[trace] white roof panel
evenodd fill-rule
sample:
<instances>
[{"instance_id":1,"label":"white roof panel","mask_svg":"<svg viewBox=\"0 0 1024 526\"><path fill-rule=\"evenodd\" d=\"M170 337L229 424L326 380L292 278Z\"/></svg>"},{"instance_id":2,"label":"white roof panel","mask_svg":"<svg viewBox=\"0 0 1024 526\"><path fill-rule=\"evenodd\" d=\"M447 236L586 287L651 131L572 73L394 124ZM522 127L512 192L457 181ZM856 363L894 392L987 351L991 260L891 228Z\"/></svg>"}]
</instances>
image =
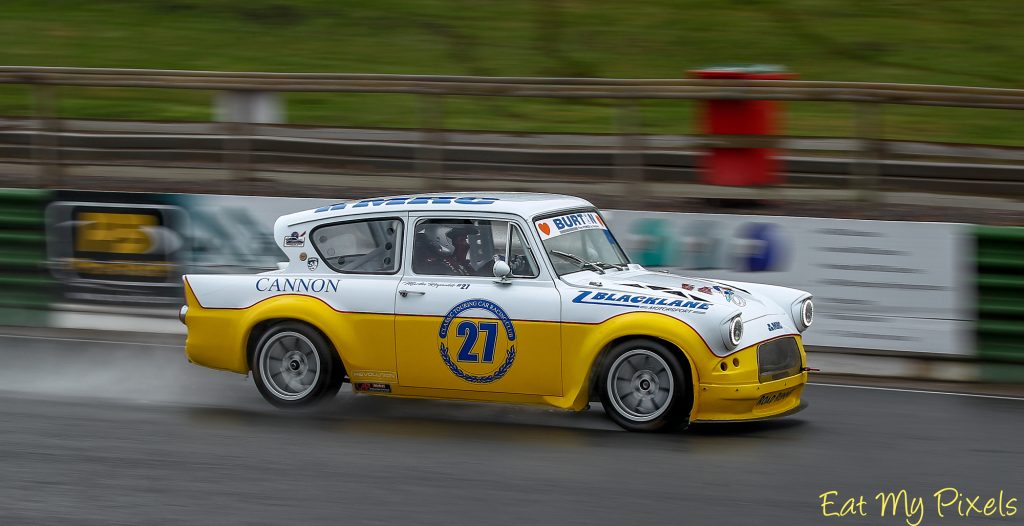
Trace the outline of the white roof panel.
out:
<instances>
[{"instance_id":1,"label":"white roof panel","mask_svg":"<svg viewBox=\"0 0 1024 526\"><path fill-rule=\"evenodd\" d=\"M537 193L503 192L450 192L394 196L344 201L331 205L287 215L281 218L286 225L293 225L326 219L332 219L390 210L397 212L432 211L484 211L516 214L528 219L543 213L582 207L594 207L588 201L572 196Z\"/></svg>"}]
</instances>

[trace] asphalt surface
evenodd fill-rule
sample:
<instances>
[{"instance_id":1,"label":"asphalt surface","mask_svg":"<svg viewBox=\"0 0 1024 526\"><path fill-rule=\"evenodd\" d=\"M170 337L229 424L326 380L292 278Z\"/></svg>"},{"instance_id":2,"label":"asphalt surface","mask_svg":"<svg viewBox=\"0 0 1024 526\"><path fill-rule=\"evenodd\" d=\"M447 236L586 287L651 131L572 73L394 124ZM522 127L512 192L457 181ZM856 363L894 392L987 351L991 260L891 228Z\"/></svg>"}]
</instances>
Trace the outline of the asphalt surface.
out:
<instances>
[{"instance_id":1,"label":"asphalt surface","mask_svg":"<svg viewBox=\"0 0 1024 526\"><path fill-rule=\"evenodd\" d=\"M263 402L252 383L239 376L190 366L174 346L0 336L0 524L549 524L907 524L904 517L881 516L875 493L903 489L926 500L922 524L1024 524L1024 418L1024 400L812 385L804 394L811 407L794 417L764 423L694 426L684 432L667 435L630 434L610 424L597 403L588 412L572 413L528 407L375 398L345 394L316 412L292 413L275 410ZM971 496L1017 498L1017 515L1010 517L959 517L954 504L939 521L933 493L950 485ZM822 517L820 493L838 490L837 500L865 495L864 517Z\"/></svg>"}]
</instances>

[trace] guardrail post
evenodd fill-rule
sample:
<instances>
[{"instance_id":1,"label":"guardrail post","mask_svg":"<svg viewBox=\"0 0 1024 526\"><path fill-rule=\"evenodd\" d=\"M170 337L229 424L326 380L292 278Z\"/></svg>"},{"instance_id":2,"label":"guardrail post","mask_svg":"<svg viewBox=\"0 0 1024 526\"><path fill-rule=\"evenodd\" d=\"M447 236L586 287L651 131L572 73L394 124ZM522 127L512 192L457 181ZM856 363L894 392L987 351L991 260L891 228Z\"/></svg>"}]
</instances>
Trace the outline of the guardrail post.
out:
<instances>
[{"instance_id":1,"label":"guardrail post","mask_svg":"<svg viewBox=\"0 0 1024 526\"><path fill-rule=\"evenodd\" d=\"M416 161L417 171L424 183L433 179L434 189L439 190L447 186L444 177L444 147L446 140L444 128L444 109L445 97L441 95L422 94L418 96L420 119L420 144L416 151Z\"/></svg>"},{"instance_id":2,"label":"guardrail post","mask_svg":"<svg viewBox=\"0 0 1024 526\"><path fill-rule=\"evenodd\" d=\"M629 190L619 194L628 197L624 200L632 206L641 206L647 198L647 191L644 179L644 140L640 133L641 126L640 117L637 111L635 101L627 99L617 101L616 108L615 125L619 138L619 147L615 154L615 161L616 183Z\"/></svg>"},{"instance_id":3,"label":"guardrail post","mask_svg":"<svg viewBox=\"0 0 1024 526\"><path fill-rule=\"evenodd\" d=\"M858 102L855 106L855 131L860 143L857 158L851 164L851 172L854 188L859 190L859 198L864 201L878 201L880 197L879 192L879 185L885 152L882 104L878 102Z\"/></svg>"},{"instance_id":4,"label":"guardrail post","mask_svg":"<svg viewBox=\"0 0 1024 526\"><path fill-rule=\"evenodd\" d=\"M244 180L249 178L252 172L251 159L251 137L253 130L252 123L269 124L279 124L285 121L285 108L278 93L265 91L234 90L219 92L215 98L215 116L218 121L225 123L224 161L234 180Z\"/></svg>"},{"instance_id":5,"label":"guardrail post","mask_svg":"<svg viewBox=\"0 0 1024 526\"><path fill-rule=\"evenodd\" d=\"M225 137L223 141L224 150L223 157L227 169L231 174L231 178L236 181L247 180L251 174L251 168L249 152L250 147L248 135L251 130L249 123L237 122L225 122L224 127Z\"/></svg>"},{"instance_id":6,"label":"guardrail post","mask_svg":"<svg viewBox=\"0 0 1024 526\"><path fill-rule=\"evenodd\" d=\"M58 186L61 181L60 159L58 150L59 122L57 118L55 86L46 84L32 84L33 108L36 132L32 137L32 157L38 168L37 172L40 187L51 187Z\"/></svg>"}]
</instances>

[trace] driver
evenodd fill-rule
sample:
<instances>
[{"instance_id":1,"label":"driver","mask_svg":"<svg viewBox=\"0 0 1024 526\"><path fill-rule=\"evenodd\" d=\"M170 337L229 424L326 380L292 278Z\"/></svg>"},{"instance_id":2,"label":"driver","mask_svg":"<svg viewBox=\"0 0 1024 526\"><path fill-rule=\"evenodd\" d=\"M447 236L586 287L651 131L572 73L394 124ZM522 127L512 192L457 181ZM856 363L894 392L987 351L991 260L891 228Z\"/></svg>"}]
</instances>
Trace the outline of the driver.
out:
<instances>
[{"instance_id":1,"label":"driver","mask_svg":"<svg viewBox=\"0 0 1024 526\"><path fill-rule=\"evenodd\" d=\"M479 233L478 229L470 224L453 225L449 224L431 224L424 229L422 242L426 243L432 249L420 259L425 273L444 275L475 275L476 273L468 261L468 254L470 247L469 235Z\"/></svg>"},{"instance_id":2,"label":"driver","mask_svg":"<svg viewBox=\"0 0 1024 526\"><path fill-rule=\"evenodd\" d=\"M460 275L471 275L475 273L469 262L468 254L470 247L469 235L478 233L477 228L471 225L454 227L446 233L446 237L451 241L453 247L453 251L450 257L444 258L444 262Z\"/></svg>"}]
</instances>

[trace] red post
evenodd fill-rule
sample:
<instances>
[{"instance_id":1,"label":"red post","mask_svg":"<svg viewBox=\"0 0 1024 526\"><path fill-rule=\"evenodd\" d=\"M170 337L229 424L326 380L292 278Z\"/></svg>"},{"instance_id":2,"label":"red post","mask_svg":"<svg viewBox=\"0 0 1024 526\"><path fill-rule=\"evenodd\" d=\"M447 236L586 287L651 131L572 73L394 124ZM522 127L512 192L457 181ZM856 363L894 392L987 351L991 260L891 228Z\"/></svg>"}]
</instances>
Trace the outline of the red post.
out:
<instances>
[{"instance_id":1,"label":"red post","mask_svg":"<svg viewBox=\"0 0 1024 526\"><path fill-rule=\"evenodd\" d=\"M775 148L732 148L712 147L703 160L702 182L715 185L748 186L778 184L781 180ZM773 135L778 131L780 106L776 101L750 100L708 100L703 103L700 120L703 133L713 135ZM717 79L780 80L796 77L778 66L743 66L739 67L715 67L689 71L690 75L697 78Z\"/></svg>"}]
</instances>

